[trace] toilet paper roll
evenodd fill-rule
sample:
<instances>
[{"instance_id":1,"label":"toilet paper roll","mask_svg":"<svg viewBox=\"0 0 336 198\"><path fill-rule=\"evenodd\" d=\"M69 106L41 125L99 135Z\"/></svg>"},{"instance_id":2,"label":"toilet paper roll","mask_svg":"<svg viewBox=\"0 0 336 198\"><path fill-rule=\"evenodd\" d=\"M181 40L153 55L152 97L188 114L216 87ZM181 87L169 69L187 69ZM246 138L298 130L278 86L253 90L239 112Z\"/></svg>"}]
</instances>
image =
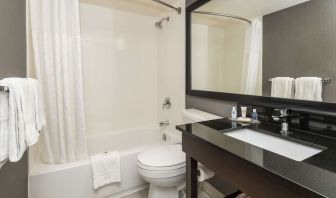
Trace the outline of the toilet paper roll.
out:
<instances>
[{"instance_id":1,"label":"toilet paper roll","mask_svg":"<svg viewBox=\"0 0 336 198\"><path fill-rule=\"evenodd\" d=\"M209 169L204 166L203 164L199 163L198 164L198 182L202 182L211 178L214 177L215 173Z\"/></svg>"}]
</instances>

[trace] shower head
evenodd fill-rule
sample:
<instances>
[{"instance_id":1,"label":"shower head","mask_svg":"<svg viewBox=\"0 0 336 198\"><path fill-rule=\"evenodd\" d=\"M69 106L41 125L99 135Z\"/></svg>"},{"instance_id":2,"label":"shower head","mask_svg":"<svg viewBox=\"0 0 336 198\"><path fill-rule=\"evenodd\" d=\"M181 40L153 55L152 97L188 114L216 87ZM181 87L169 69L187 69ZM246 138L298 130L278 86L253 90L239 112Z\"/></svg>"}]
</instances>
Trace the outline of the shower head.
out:
<instances>
[{"instance_id":1,"label":"shower head","mask_svg":"<svg viewBox=\"0 0 336 198\"><path fill-rule=\"evenodd\" d=\"M156 27L161 29L162 27L162 22L166 20L168 22L169 21L169 17L164 17L166 18L163 18L159 21L155 23L155 25Z\"/></svg>"}]
</instances>

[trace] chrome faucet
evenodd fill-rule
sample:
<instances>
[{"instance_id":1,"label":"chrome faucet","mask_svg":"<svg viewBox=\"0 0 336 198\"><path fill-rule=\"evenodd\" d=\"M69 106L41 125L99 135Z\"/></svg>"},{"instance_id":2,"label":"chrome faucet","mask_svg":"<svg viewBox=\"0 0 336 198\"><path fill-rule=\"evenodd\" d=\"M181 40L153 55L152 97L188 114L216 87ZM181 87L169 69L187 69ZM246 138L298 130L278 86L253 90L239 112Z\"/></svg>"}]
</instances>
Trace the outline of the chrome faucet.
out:
<instances>
[{"instance_id":1,"label":"chrome faucet","mask_svg":"<svg viewBox=\"0 0 336 198\"><path fill-rule=\"evenodd\" d=\"M163 104L162 105L162 109L168 109L169 110L170 109L172 105L171 98L170 97L166 97L164 100Z\"/></svg>"},{"instance_id":2,"label":"chrome faucet","mask_svg":"<svg viewBox=\"0 0 336 198\"><path fill-rule=\"evenodd\" d=\"M281 123L281 129L280 133L283 135L287 136L287 135L291 133L289 132L288 131L288 117L290 116L289 111L289 109L285 109L287 108L283 109L274 109L275 112L279 112L278 115L272 115L273 120L276 121L280 121Z\"/></svg>"}]
</instances>

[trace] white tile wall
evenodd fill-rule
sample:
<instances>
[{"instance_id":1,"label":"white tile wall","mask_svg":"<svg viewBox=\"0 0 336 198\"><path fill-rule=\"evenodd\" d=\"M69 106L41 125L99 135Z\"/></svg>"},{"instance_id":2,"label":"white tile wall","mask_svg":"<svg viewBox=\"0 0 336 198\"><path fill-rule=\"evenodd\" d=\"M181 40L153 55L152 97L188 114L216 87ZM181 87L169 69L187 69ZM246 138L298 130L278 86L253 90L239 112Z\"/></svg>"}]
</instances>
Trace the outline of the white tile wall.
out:
<instances>
[{"instance_id":1,"label":"white tile wall","mask_svg":"<svg viewBox=\"0 0 336 198\"><path fill-rule=\"evenodd\" d=\"M170 129L174 129L176 124L182 124L182 115L181 111L185 108L185 15L184 10L185 4L185 0L180 0L174 5L177 7L182 7L182 12L179 16L176 12L172 11L162 14L161 17L170 17L170 21L168 23L164 23L162 29L159 33L159 38L158 71L158 112L160 120L170 120ZM171 97L172 101L172 108L169 110L163 110L162 105L163 99L167 96Z\"/></svg>"},{"instance_id":2,"label":"white tile wall","mask_svg":"<svg viewBox=\"0 0 336 198\"><path fill-rule=\"evenodd\" d=\"M112 132L126 128L130 128L155 124L157 123L157 89L158 39L157 29L155 29L154 24L157 19L156 17L142 15L81 3L81 21L82 53L84 80L84 87L87 128L88 134Z\"/></svg>"}]
</instances>

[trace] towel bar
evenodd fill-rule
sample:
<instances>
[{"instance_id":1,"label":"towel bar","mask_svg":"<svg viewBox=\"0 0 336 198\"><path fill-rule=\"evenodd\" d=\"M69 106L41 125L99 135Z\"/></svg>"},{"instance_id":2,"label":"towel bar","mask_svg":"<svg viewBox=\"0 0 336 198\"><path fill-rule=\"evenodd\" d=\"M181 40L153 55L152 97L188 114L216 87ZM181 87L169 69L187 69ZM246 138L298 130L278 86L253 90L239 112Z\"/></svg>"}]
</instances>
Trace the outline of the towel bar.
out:
<instances>
[{"instance_id":1,"label":"towel bar","mask_svg":"<svg viewBox=\"0 0 336 198\"><path fill-rule=\"evenodd\" d=\"M321 81L323 84L330 84L332 79L330 78L322 78ZM270 82L271 82L273 78L271 78L267 80L269 81Z\"/></svg>"},{"instance_id":2,"label":"towel bar","mask_svg":"<svg viewBox=\"0 0 336 198\"><path fill-rule=\"evenodd\" d=\"M0 86L0 92L8 92L8 91L7 87L3 86Z\"/></svg>"}]
</instances>

